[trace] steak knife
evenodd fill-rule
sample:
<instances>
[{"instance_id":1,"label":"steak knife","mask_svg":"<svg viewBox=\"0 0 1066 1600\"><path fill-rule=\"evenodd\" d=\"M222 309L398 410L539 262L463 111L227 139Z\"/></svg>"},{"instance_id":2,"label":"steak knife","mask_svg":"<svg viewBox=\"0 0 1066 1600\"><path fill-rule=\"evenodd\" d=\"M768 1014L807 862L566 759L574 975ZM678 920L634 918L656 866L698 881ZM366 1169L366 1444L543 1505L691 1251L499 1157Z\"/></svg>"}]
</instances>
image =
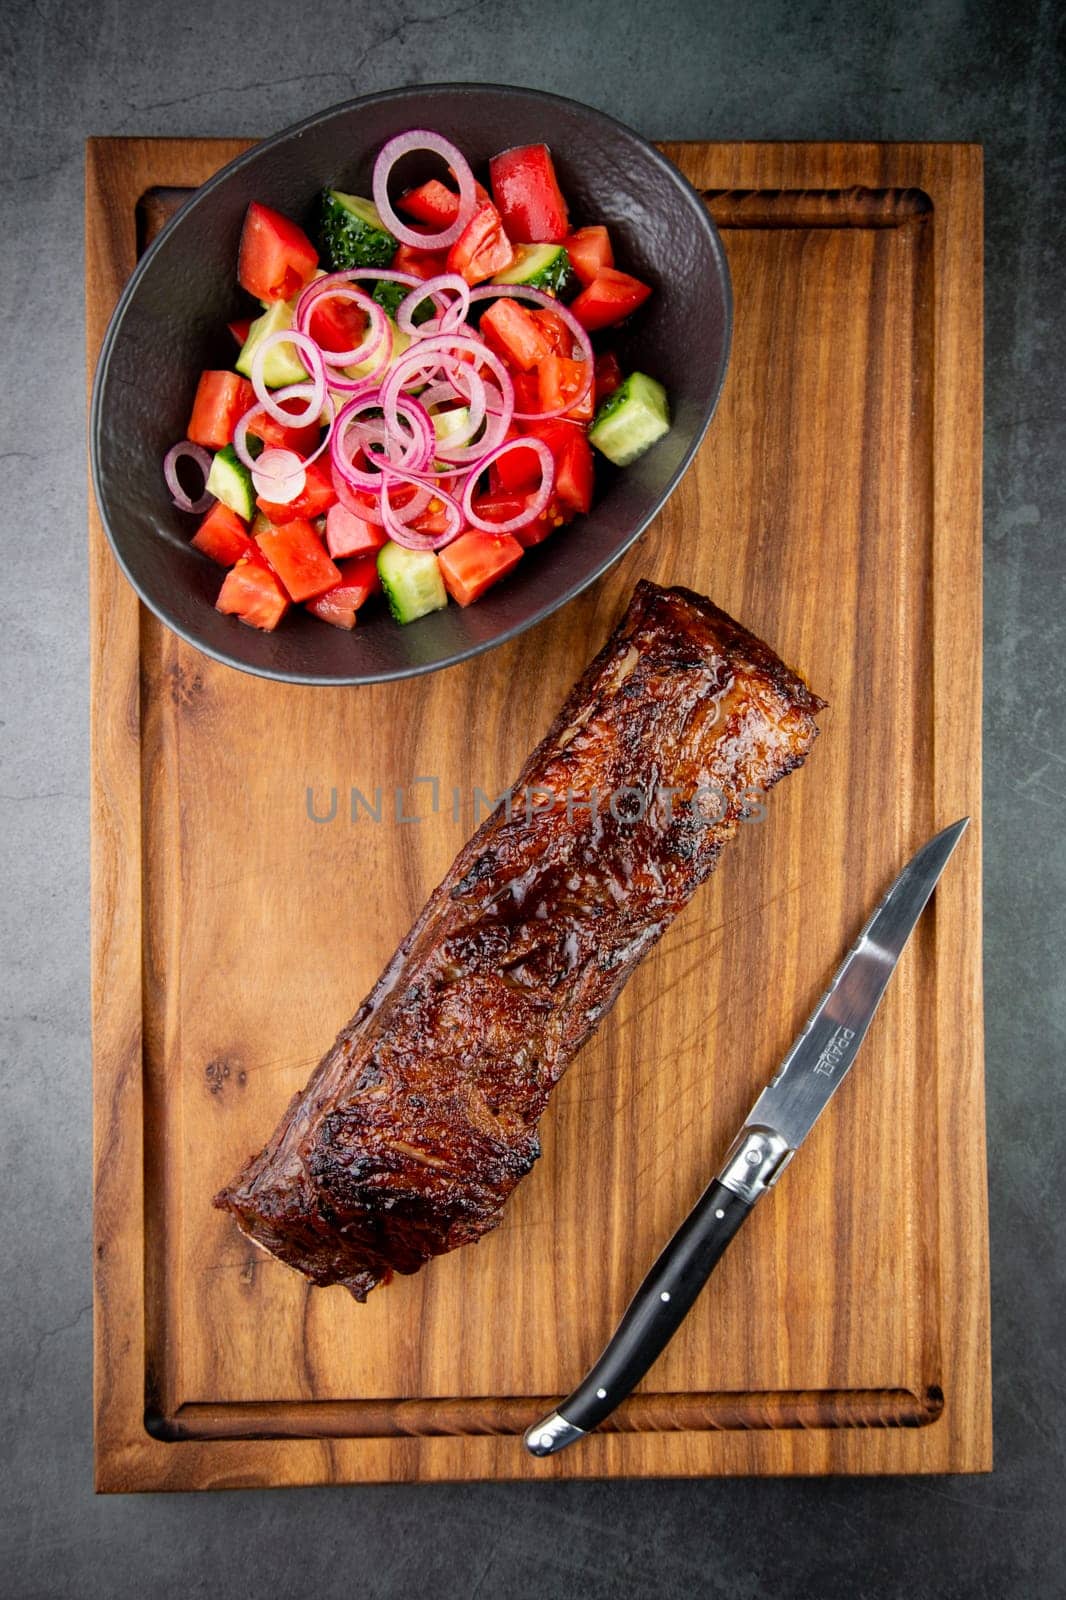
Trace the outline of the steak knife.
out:
<instances>
[{"instance_id":1,"label":"steak knife","mask_svg":"<svg viewBox=\"0 0 1066 1600\"><path fill-rule=\"evenodd\" d=\"M757 1099L718 1172L644 1280L597 1363L559 1408L525 1432L525 1445L534 1456L554 1455L596 1428L638 1384L677 1330L723 1253L760 1198L772 1188L850 1070L904 948L970 818L963 818L928 841L902 870L867 923L775 1075Z\"/></svg>"}]
</instances>

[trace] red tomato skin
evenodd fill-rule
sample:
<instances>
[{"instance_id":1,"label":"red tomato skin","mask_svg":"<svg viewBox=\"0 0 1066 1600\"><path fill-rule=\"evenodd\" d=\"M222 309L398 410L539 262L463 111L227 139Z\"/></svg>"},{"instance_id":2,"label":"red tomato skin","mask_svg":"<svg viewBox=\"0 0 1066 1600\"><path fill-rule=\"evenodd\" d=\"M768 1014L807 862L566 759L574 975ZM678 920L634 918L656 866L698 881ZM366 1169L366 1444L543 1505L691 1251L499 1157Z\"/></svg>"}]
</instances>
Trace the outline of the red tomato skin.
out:
<instances>
[{"instance_id":1,"label":"red tomato skin","mask_svg":"<svg viewBox=\"0 0 1066 1600\"><path fill-rule=\"evenodd\" d=\"M524 418L528 416L533 417L543 409L540 403L538 377L536 372L515 374L513 384L515 395L515 411L518 415L518 419L524 426Z\"/></svg>"},{"instance_id":2,"label":"red tomato skin","mask_svg":"<svg viewBox=\"0 0 1066 1600\"><path fill-rule=\"evenodd\" d=\"M266 446L290 449L302 457L309 455L317 446L320 438L320 429L317 423L287 428L263 410L249 424L248 433L258 438ZM305 402L298 399L280 402L282 409L304 406Z\"/></svg>"},{"instance_id":3,"label":"red tomato skin","mask_svg":"<svg viewBox=\"0 0 1066 1600\"><path fill-rule=\"evenodd\" d=\"M635 277L611 268L604 268L592 284L581 292L570 305L570 311L589 333L617 323L630 315L649 298L652 292L651 287Z\"/></svg>"},{"instance_id":4,"label":"red tomato skin","mask_svg":"<svg viewBox=\"0 0 1066 1600\"><path fill-rule=\"evenodd\" d=\"M438 558L445 587L453 599L464 608L482 597L486 590L513 570L523 555L523 547L510 535L495 535L475 529L462 534L439 552Z\"/></svg>"},{"instance_id":5,"label":"red tomato skin","mask_svg":"<svg viewBox=\"0 0 1066 1600\"><path fill-rule=\"evenodd\" d=\"M543 360L538 369L538 397L540 411L553 411L562 405L568 397L577 396L588 374L585 361L576 361L566 357L552 354ZM584 396L576 401L566 414L577 420L591 420L591 384Z\"/></svg>"},{"instance_id":6,"label":"red tomato skin","mask_svg":"<svg viewBox=\"0 0 1066 1600\"><path fill-rule=\"evenodd\" d=\"M539 515L526 525L515 530L513 536L525 549L532 548L547 539L559 527L564 525L572 519L572 513L558 503L554 498Z\"/></svg>"},{"instance_id":7,"label":"red tomato skin","mask_svg":"<svg viewBox=\"0 0 1066 1600\"><path fill-rule=\"evenodd\" d=\"M283 214L252 201L246 214L241 237L238 260L238 279L242 287L256 298L267 302L290 299L310 280L318 264L317 253L305 232Z\"/></svg>"},{"instance_id":8,"label":"red tomato skin","mask_svg":"<svg viewBox=\"0 0 1066 1600\"><path fill-rule=\"evenodd\" d=\"M596 408L621 385L624 376L615 351L607 351L595 356L594 395L594 404Z\"/></svg>"},{"instance_id":9,"label":"red tomato skin","mask_svg":"<svg viewBox=\"0 0 1066 1600\"><path fill-rule=\"evenodd\" d=\"M476 208L468 224L447 254L447 270L461 275L471 285L484 281L510 266L514 258L514 252L498 211L491 202L484 202Z\"/></svg>"},{"instance_id":10,"label":"red tomato skin","mask_svg":"<svg viewBox=\"0 0 1066 1600\"><path fill-rule=\"evenodd\" d=\"M447 253L423 251L402 243L395 252L392 262L393 270L406 272L424 281L447 271Z\"/></svg>"},{"instance_id":11,"label":"red tomato skin","mask_svg":"<svg viewBox=\"0 0 1066 1600\"><path fill-rule=\"evenodd\" d=\"M192 545L220 565L231 568L242 556L253 554L257 549L249 534L243 521L233 510L218 501L205 515L191 541Z\"/></svg>"},{"instance_id":12,"label":"red tomato skin","mask_svg":"<svg viewBox=\"0 0 1066 1600\"><path fill-rule=\"evenodd\" d=\"M522 372L529 371L548 355L550 347L541 326L525 307L507 296L500 296L491 303L480 319L479 330L491 346Z\"/></svg>"},{"instance_id":13,"label":"red tomato skin","mask_svg":"<svg viewBox=\"0 0 1066 1600\"><path fill-rule=\"evenodd\" d=\"M525 432L542 440L551 451L555 465L554 499L557 503L556 510L571 513L586 513L591 509L595 470L593 453L584 428L564 417L526 425Z\"/></svg>"},{"instance_id":14,"label":"red tomato skin","mask_svg":"<svg viewBox=\"0 0 1066 1600\"><path fill-rule=\"evenodd\" d=\"M312 308L308 326L310 334L321 347L331 352L344 352L356 349L366 336L367 316L354 303L325 298Z\"/></svg>"},{"instance_id":15,"label":"red tomato skin","mask_svg":"<svg viewBox=\"0 0 1066 1600\"><path fill-rule=\"evenodd\" d=\"M569 230L567 207L557 179L550 151L544 143L510 149L500 153L490 161L490 183L494 199L509 237L515 243L562 243Z\"/></svg>"},{"instance_id":16,"label":"red tomato skin","mask_svg":"<svg viewBox=\"0 0 1066 1600\"><path fill-rule=\"evenodd\" d=\"M530 548L543 541L559 526L570 520L572 513L553 499L540 514L507 535L488 535L493 538L511 537L524 548ZM535 493L528 491L500 492L482 496L473 502L473 509L488 520L508 521L519 514L535 497Z\"/></svg>"},{"instance_id":17,"label":"red tomato skin","mask_svg":"<svg viewBox=\"0 0 1066 1600\"><path fill-rule=\"evenodd\" d=\"M544 333L552 353L570 358L574 356L574 335L563 319L557 312L547 307L539 307L530 313L540 326Z\"/></svg>"},{"instance_id":18,"label":"red tomato skin","mask_svg":"<svg viewBox=\"0 0 1066 1600\"><path fill-rule=\"evenodd\" d=\"M335 558L359 556L375 552L389 541L384 527L373 524L361 518L339 501L330 507L326 517L326 540L330 555Z\"/></svg>"},{"instance_id":19,"label":"red tomato skin","mask_svg":"<svg viewBox=\"0 0 1066 1600\"><path fill-rule=\"evenodd\" d=\"M289 608L289 599L279 579L260 554L243 556L227 574L216 602L216 609L225 614L236 615L241 621L265 631L273 631Z\"/></svg>"},{"instance_id":20,"label":"red tomato skin","mask_svg":"<svg viewBox=\"0 0 1066 1600\"><path fill-rule=\"evenodd\" d=\"M489 472L493 493L505 494L535 489L540 482L542 470L541 461L534 451L513 450L499 457L490 465ZM516 426L512 425L505 436L506 443L521 438L522 434Z\"/></svg>"},{"instance_id":21,"label":"red tomato skin","mask_svg":"<svg viewBox=\"0 0 1066 1600\"><path fill-rule=\"evenodd\" d=\"M334 588L307 602L307 609L324 621L349 630L355 626L357 612L370 596L381 589L375 557L371 555L340 563L341 582Z\"/></svg>"},{"instance_id":22,"label":"red tomato skin","mask_svg":"<svg viewBox=\"0 0 1066 1600\"><path fill-rule=\"evenodd\" d=\"M433 179L404 193L397 204L409 217L441 232L455 221L458 214L460 201L458 195L439 180Z\"/></svg>"},{"instance_id":23,"label":"red tomato skin","mask_svg":"<svg viewBox=\"0 0 1066 1600\"><path fill-rule=\"evenodd\" d=\"M574 271L582 285L588 287L603 268L615 266L613 252L607 228L601 225L580 228L567 237L564 243Z\"/></svg>"},{"instance_id":24,"label":"red tomato skin","mask_svg":"<svg viewBox=\"0 0 1066 1600\"><path fill-rule=\"evenodd\" d=\"M246 343L250 331L252 318L245 318L228 322L227 327L240 349Z\"/></svg>"},{"instance_id":25,"label":"red tomato skin","mask_svg":"<svg viewBox=\"0 0 1066 1600\"><path fill-rule=\"evenodd\" d=\"M329 556L311 523L305 519L295 518L287 522L266 528L255 537L261 552L279 579L290 598L297 601L312 599L340 583L340 571Z\"/></svg>"},{"instance_id":26,"label":"red tomato skin","mask_svg":"<svg viewBox=\"0 0 1066 1600\"><path fill-rule=\"evenodd\" d=\"M231 442L234 429L241 416L255 404L254 390L249 382L232 372L207 370L201 373L187 430L187 437L193 442L212 449L220 449Z\"/></svg>"}]
</instances>

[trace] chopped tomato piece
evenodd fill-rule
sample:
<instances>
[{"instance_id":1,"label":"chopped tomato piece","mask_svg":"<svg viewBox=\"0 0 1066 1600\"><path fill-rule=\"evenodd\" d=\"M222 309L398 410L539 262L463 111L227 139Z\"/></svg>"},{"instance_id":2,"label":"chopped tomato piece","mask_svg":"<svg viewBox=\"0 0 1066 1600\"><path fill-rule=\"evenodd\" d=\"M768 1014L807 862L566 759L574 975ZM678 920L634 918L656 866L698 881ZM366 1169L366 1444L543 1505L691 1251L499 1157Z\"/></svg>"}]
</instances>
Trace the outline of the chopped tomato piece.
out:
<instances>
[{"instance_id":1,"label":"chopped tomato piece","mask_svg":"<svg viewBox=\"0 0 1066 1600\"><path fill-rule=\"evenodd\" d=\"M362 519L348 507L338 501L329 508L326 518L326 540L330 555L335 559L342 557L362 555L374 552L389 541L385 528Z\"/></svg>"},{"instance_id":2,"label":"chopped tomato piece","mask_svg":"<svg viewBox=\"0 0 1066 1600\"><path fill-rule=\"evenodd\" d=\"M510 266L514 257L514 252L498 211L491 202L485 202L478 206L466 227L449 250L447 258L447 270L458 273L471 285L481 282Z\"/></svg>"},{"instance_id":3,"label":"chopped tomato piece","mask_svg":"<svg viewBox=\"0 0 1066 1600\"><path fill-rule=\"evenodd\" d=\"M488 588L512 571L523 555L523 546L513 537L472 530L461 535L439 552L438 559L442 578L449 594L461 606L468 606L482 596Z\"/></svg>"},{"instance_id":4,"label":"chopped tomato piece","mask_svg":"<svg viewBox=\"0 0 1066 1600\"><path fill-rule=\"evenodd\" d=\"M391 262L393 269L411 274L425 281L448 270L446 252L433 252L420 250L405 244L400 244Z\"/></svg>"},{"instance_id":5,"label":"chopped tomato piece","mask_svg":"<svg viewBox=\"0 0 1066 1600\"><path fill-rule=\"evenodd\" d=\"M489 467L490 481L494 492L507 492L535 489L541 480L542 463L535 451L516 449L498 457ZM505 437L505 442L520 439L522 435L517 427L511 425Z\"/></svg>"},{"instance_id":6,"label":"chopped tomato piece","mask_svg":"<svg viewBox=\"0 0 1066 1600\"><path fill-rule=\"evenodd\" d=\"M559 243L565 239L569 230L567 209L556 175L550 151L543 143L505 150L490 160L490 181L494 198L508 235L514 243Z\"/></svg>"},{"instance_id":7,"label":"chopped tomato piece","mask_svg":"<svg viewBox=\"0 0 1066 1600\"><path fill-rule=\"evenodd\" d=\"M516 373L512 379L515 396L515 412L520 417L535 415L542 410L539 398L539 384L538 375L535 371L528 373Z\"/></svg>"},{"instance_id":8,"label":"chopped tomato piece","mask_svg":"<svg viewBox=\"0 0 1066 1600\"><path fill-rule=\"evenodd\" d=\"M259 300L266 302L290 299L310 280L318 264L317 253L304 231L283 215L254 201L247 210L241 237L238 262L238 278L242 287Z\"/></svg>"},{"instance_id":9,"label":"chopped tomato piece","mask_svg":"<svg viewBox=\"0 0 1066 1600\"><path fill-rule=\"evenodd\" d=\"M619 387L623 380L623 373L616 354L611 350L597 355L595 359L594 390L594 402L595 408Z\"/></svg>"},{"instance_id":10,"label":"chopped tomato piece","mask_svg":"<svg viewBox=\"0 0 1066 1600\"><path fill-rule=\"evenodd\" d=\"M545 540L559 527L572 520L573 513L554 497L542 512L528 523L516 529L513 536L525 549L532 548Z\"/></svg>"},{"instance_id":11,"label":"chopped tomato piece","mask_svg":"<svg viewBox=\"0 0 1066 1600\"><path fill-rule=\"evenodd\" d=\"M272 631L289 608L289 599L279 579L259 554L242 556L226 576L216 603L216 609L225 614L236 615L241 621L266 631Z\"/></svg>"},{"instance_id":12,"label":"chopped tomato piece","mask_svg":"<svg viewBox=\"0 0 1066 1600\"><path fill-rule=\"evenodd\" d=\"M231 442L234 429L241 416L255 404L255 395L251 383L230 371L204 371L199 380L186 436L193 442L214 449L221 449Z\"/></svg>"},{"instance_id":13,"label":"chopped tomato piece","mask_svg":"<svg viewBox=\"0 0 1066 1600\"><path fill-rule=\"evenodd\" d=\"M489 344L522 371L528 371L549 355L549 344L541 327L527 309L508 296L502 296L493 301L482 315L479 328Z\"/></svg>"},{"instance_id":14,"label":"chopped tomato piece","mask_svg":"<svg viewBox=\"0 0 1066 1600\"><path fill-rule=\"evenodd\" d=\"M631 275L612 268L604 268L589 287L583 289L570 306L571 312L588 332L592 332L621 321L643 304L652 293L651 287Z\"/></svg>"},{"instance_id":15,"label":"chopped tomato piece","mask_svg":"<svg viewBox=\"0 0 1066 1600\"><path fill-rule=\"evenodd\" d=\"M250 331L252 318L233 320L226 325L239 348L243 347L246 342Z\"/></svg>"},{"instance_id":16,"label":"chopped tomato piece","mask_svg":"<svg viewBox=\"0 0 1066 1600\"><path fill-rule=\"evenodd\" d=\"M340 582L340 572L327 553L321 540L309 521L297 518L279 525L271 525L257 534L256 542L292 600L305 601L323 593Z\"/></svg>"},{"instance_id":17,"label":"chopped tomato piece","mask_svg":"<svg viewBox=\"0 0 1066 1600\"><path fill-rule=\"evenodd\" d=\"M331 352L345 352L356 349L366 336L367 316L355 303L335 298L324 297L312 307L308 327L311 337L323 348Z\"/></svg>"},{"instance_id":18,"label":"chopped tomato piece","mask_svg":"<svg viewBox=\"0 0 1066 1600\"><path fill-rule=\"evenodd\" d=\"M249 424L248 432L261 440L265 446L290 449L302 457L310 454L317 446L320 436L320 429L317 422L290 427L286 427L263 410ZM306 408L306 401L297 398L278 402L283 410L293 410L299 412Z\"/></svg>"},{"instance_id":19,"label":"chopped tomato piece","mask_svg":"<svg viewBox=\"0 0 1066 1600\"><path fill-rule=\"evenodd\" d=\"M555 311L547 307L540 307L531 313L543 331L552 352L571 358L574 353L574 335L562 317Z\"/></svg>"},{"instance_id":20,"label":"chopped tomato piece","mask_svg":"<svg viewBox=\"0 0 1066 1600\"><path fill-rule=\"evenodd\" d=\"M613 251L607 229L602 224L578 229L566 238L565 247L575 273L582 285L589 286L603 268L614 267Z\"/></svg>"},{"instance_id":21,"label":"chopped tomato piece","mask_svg":"<svg viewBox=\"0 0 1066 1600\"><path fill-rule=\"evenodd\" d=\"M404 193L399 200L398 206L415 220L429 225L436 231L444 231L458 216L460 196L439 180L433 179Z\"/></svg>"},{"instance_id":22,"label":"chopped tomato piece","mask_svg":"<svg viewBox=\"0 0 1066 1600\"><path fill-rule=\"evenodd\" d=\"M272 502L264 496L257 497L256 505L274 524L278 525L297 519L313 519L326 513L338 498L334 485L330 466L322 456L305 466L305 485L301 493L292 500L283 504Z\"/></svg>"},{"instance_id":23,"label":"chopped tomato piece","mask_svg":"<svg viewBox=\"0 0 1066 1600\"><path fill-rule=\"evenodd\" d=\"M452 524L443 500L432 498L424 510L410 519L410 526L414 531L431 536L443 535Z\"/></svg>"},{"instance_id":24,"label":"chopped tomato piece","mask_svg":"<svg viewBox=\"0 0 1066 1600\"><path fill-rule=\"evenodd\" d=\"M573 403L567 412L578 420L592 420L591 384L586 391L586 398L580 394L588 375L587 363L552 354L542 361L538 369L538 408L542 411L557 410L569 400Z\"/></svg>"},{"instance_id":25,"label":"chopped tomato piece","mask_svg":"<svg viewBox=\"0 0 1066 1600\"><path fill-rule=\"evenodd\" d=\"M341 575L341 583L307 603L307 609L324 621L348 630L355 626L356 613L369 597L380 589L380 580L377 570L376 558L371 554L340 563L338 569Z\"/></svg>"},{"instance_id":26,"label":"chopped tomato piece","mask_svg":"<svg viewBox=\"0 0 1066 1600\"><path fill-rule=\"evenodd\" d=\"M255 552L254 541L250 538L243 520L232 509L218 501L203 518L191 542L198 549L222 566L232 567L241 557Z\"/></svg>"},{"instance_id":27,"label":"chopped tomato piece","mask_svg":"<svg viewBox=\"0 0 1066 1600\"><path fill-rule=\"evenodd\" d=\"M563 510L586 513L591 509L594 479L594 460L592 450L583 427L563 418L526 424L525 434L540 438L551 451L555 466L554 496Z\"/></svg>"},{"instance_id":28,"label":"chopped tomato piece","mask_svg":"<svg viewBox=\"0 0 1066 1600\"><path fill-rule=\"evenodd\" d=\"M513 537L524 549L542 542L557 527L569 520L572 514L553 498L542 512L507 535L488 535L493 538ZM501 491L479 497L473 501L473 509L485 520L507 522L519 514L535 500L535 492L505 492Z\"/></svg>"}]
</instances>

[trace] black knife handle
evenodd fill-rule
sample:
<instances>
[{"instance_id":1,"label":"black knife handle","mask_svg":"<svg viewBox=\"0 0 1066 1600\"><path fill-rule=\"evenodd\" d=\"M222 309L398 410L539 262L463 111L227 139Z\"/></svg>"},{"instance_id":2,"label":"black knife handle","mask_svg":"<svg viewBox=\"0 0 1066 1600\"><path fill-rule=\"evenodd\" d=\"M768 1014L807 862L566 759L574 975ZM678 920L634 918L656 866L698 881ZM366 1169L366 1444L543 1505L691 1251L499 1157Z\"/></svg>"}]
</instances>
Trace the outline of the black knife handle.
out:
<instances>
[{"instance_id":1,"label":"black knife handle","mask_svg":"<svg viewBox=\"0 0 1066 1600\"><path fill-rule=\"evenodd\" d=\"M587 1432L598 1426L638 1384L679 1327L724 1251L752 1209L752 1203L714 1179L656 1261L636 1293L610 1341L588 1375L558 1408L557 1415L572 1427Z\"/></svg>"}]
</instances>

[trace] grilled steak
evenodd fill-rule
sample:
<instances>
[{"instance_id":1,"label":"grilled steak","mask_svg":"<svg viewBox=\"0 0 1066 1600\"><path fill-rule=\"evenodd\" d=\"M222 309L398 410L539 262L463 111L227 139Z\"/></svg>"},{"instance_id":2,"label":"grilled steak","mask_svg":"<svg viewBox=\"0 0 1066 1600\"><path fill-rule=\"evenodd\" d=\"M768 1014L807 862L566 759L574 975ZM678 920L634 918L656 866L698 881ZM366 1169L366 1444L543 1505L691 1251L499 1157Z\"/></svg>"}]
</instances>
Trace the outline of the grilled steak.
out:
<instances>
[{"instance_id":1,"label":"grilled steak","mask_svg":"<svg viewBox=\"0 0 1066 1600\"><path fill-rule=\"evenodd\" d=\"M288 1109L268 1145L216 1200L252 1239L319 1285L344 1284L359 1300L395 1272L414 1273L431 1257L475 1240L499 1223L504 1202L540 1154L536 1128L552 1089L638 963L716 864L723 845L774 782L802 763L817 733L813 714L825 704L763 644L701 596L641 582L624 618L574 689L505 801L468 841L375 987Z\"/></svg>"}]
</instances>

